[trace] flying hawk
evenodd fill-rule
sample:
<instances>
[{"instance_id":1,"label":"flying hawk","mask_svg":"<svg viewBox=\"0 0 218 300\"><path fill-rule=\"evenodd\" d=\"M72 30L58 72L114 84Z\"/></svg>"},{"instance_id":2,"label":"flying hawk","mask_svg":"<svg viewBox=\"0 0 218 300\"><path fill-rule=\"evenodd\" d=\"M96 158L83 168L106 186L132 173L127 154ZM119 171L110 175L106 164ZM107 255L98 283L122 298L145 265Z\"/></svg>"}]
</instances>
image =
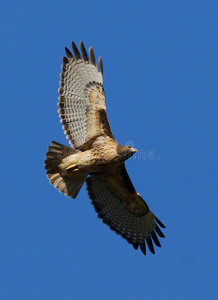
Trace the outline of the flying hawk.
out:
<instances>
[{"instance_id":1,"label":"flying hawk","mask_svg":"<svg viewBox=\"0 0 218 300\"><path fill-rule=\"evenodd\" d=\"M89 57L82 41L80 44L81 54L73 41L72 48L75 56L66 48L65 49L67 58L63 56L63 61L59 92L59 114L64 131L69 142L72 148L63 145L53 141L46 154L45 168L47 171L47 176L51 184L61 192L75 199L86 179L88 193L96 212L98 213L98 217L114 231L125 239L136 249L140 248L144 255L146 252L146 244L151 252L155 254L153 242L159 247L161 247L157 234L162 238L165 237L159 227L165 228L161 221L151 212L147 204L135 189L129 177L125 167L125 161L138 151L135 148L118 144L112 133L106 112L105 95L103 84L103 65L101 56L98 60L99 71L98 69L93 49L91 46L89 49Z\"/></svg>"}]
</instances>

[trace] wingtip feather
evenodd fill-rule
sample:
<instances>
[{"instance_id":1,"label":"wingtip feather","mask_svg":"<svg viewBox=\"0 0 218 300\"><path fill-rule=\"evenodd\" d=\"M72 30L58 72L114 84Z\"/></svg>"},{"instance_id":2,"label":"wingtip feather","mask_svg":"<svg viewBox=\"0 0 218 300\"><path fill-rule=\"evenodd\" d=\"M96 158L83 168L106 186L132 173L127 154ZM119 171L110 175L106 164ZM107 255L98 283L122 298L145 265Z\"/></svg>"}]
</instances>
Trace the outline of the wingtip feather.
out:
<instances>
[{"instance_id":1,"label":"wingtip feather","mask_svg":"<svg viewBox=\"0 0 218 300\"><path fill-rule=\"evenodd\" d=\"M99 71L102 75L103 77L103 63L101 55L98 60L99 70Z\"/></svg>"},{"instance_id":2,"label":"wingtip feather","mask_svg":"<svg viewBox=\"0 0 218 300\"><path fill-rule=\"evenodd\" d=\"M156 222L163 228L167 228L166 227L156 216L155 218Z\"/></svg>"},{"instance_id":3,"label":"wingtip feather","mask_svg":"<svg viewBox=\"0 0 218 300\"><path fill-rule=\"evenodd\" d=\"M153 244L150 236L147 236L146 238L146 242L151 253L155 254L155 252Z\"/></svg>"},{"instance_id":4,"label":"wingtip feather","mask_svg":"<svg viewBox=\"0 0 218 300\"><path fill-rule=\"evenodd\" d=\"M67 56L68 60L69 59L73 57L73 55L70 50L66 47L65 48L65 52Z\"/></svg>"},{"instance_id":5,"label":"wingtip feather","mask_svg":"<svg viewBox=\"0 0 218 300\"><path fill-rule=\"evenodd\" d=\"M64 55L62 58L63 65L64 63L65 65L68 64L68 60Z\"/></svg>"},{"instance_id":6,"label":"wingtip feather","mask_svg":"<svg viewBox=\"0 0 218 300\"><path fill-rule=\"evenodd\" d=\"M140 248L143 254L146 255L146 247L145 242L140 244Z\"/></svg>"},{"instance_id":7,"label":"wingtip feather","mask_svg":"<svg viewBox=\"0 0 218 300\"><path fill-rule=\"evenodd\" d=\"M89 62L89 58L86 50L84 44L82 40L80 43L80 47L84 62Z\"/></svg>"},{"instance_id":8,"label":"wingtip feather","mask_svg":"<svg viewBox=\"0 0 218 300\"><path fill-rule=\"evenodd\" d=\"M162 232L158 226L157 224L154 228L154 229L158 235L162 238L165 238L165 236Z\"/></svg>"},{"instance_id":9,"label":"wingtip feather","mask_svg":"<svg viewBox=\"0 0 218 300\"><path fill-rule=\"evenodd\" d=\"M89 53L92 66L93 64L97 69L97 65L95 57L94 51L92 47L90 47L89 49Z\"/></svg>"},{"instance_id":10,"label":"wingtip feather","mask_svg":"<svg viewBox=\"0 0 218 300\"><path fill-rule=\"evenodd\" d=\"M81 55L77 47L73 41L72 42L72 48L75 56L77 60L82 59Z\"/></svg>"}]
</instances>

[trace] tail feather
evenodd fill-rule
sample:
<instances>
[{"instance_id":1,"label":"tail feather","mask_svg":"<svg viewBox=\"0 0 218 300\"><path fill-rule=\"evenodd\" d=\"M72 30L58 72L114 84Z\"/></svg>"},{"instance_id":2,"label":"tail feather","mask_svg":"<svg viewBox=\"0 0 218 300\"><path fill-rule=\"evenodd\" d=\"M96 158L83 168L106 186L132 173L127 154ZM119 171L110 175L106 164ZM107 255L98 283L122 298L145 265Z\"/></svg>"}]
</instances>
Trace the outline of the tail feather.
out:
<instances>
[{"instance_id":1,"label":"tail feather","mask_svg":"<svg viewBox=\"0 0 218 300\"><path fill-rule=\"evenodd\" d=\"M63 193L67 196L70 196L75 199L80 190L87 176L87 175L76 173L74 174L70 172L63 172L59 166L64 158L70 155L76 154L81 151L62 145L56 142L52 141L50 145L46 154L46 159L44 163L47 171L47 176L50 181L50 183L62 193Z\"/></svg>"}]
</instances>

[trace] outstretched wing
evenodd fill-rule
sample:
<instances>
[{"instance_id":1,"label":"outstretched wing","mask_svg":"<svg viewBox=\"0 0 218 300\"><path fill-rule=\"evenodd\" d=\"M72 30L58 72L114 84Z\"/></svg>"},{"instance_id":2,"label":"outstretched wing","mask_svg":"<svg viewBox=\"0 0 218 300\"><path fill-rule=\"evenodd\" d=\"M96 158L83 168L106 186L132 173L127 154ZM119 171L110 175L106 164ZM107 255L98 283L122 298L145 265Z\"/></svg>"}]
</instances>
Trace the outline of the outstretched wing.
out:
<instances>
[{"instance_id":1,"label":"outstretched wing","mask_svg":"<svg viewBox=\"0 0 218 300\"><path fill-rule=\"evenodd\" d=\"M98 215L98 217L102 219L104 223L111 227L110 229L121 235L129 243L137 250L139 245L142 252L146 254L145 240L149 249L153 253L155 253L154 249L153 242L159 247L161 246L156 233L162 238L165 237L157 224L164 228L165 227L160 221L149 209L149 208L141 196L136 191L129 177L124 165L115 173L108 175L92 175L86 179L88 193L93 205Z\"/></svg>"},{"instance_id":2,"label":"outstretched wing","mask_svg":"<svg viewBox=\"0 0 218 300\"><path fill-rule=\"evenodd\" d=\"M83 42L80 43L82 56L73 41L72 44L72 48L75 56L65 47L67 58L63 56L63 62L62 69L59 92L59 115L66 135L72 147L82 150L86 150L95 139L97 137L102 135L106 137L113 137L106 113L105 96L103 85L103 66L101 56L98 61L99 67L99 72L92 47L90 47L89 52L90 60L84 46Z\"/></svg>"}]
</instances>

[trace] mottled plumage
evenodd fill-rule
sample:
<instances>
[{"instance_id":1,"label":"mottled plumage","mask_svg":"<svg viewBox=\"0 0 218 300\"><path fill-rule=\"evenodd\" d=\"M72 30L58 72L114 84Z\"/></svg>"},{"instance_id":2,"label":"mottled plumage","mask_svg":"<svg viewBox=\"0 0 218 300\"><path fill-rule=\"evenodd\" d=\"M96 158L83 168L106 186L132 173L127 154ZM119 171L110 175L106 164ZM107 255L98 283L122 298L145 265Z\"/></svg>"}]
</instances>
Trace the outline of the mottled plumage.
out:
<instances>
[{"instance_id":1,"label":"mottled plumage","mask_svg":"<svg viewBox=\"0 0 218 300\"><path fill-rule=\"evenodd\" d=\"M46 156L45 167L50 183L62 193L75 199L85 180L87 185L88 194L97 213L99 218L113 230L127 240L136 249L140 248L143 253L146 254L146 244L151 252L155 254L153 243L159 247L161 246L157 236L164 237L159 227L165 227L155 215L150 210L148 206L143 199L135 189L129 177L124 164L125 160L131 157L137 150L131 147L119 145L113 136L106 113L105 94L103 87L103 65L101 57L98 60L99 71L98 69L93 49L89 48L89 57L82 41L80 44L81 54L73 41L72 46L74 55L65 47L67 58L63 57L63 61L59 92L59 114L64 131L72 148L65 146L53 141L48 149Z\"/></svg>"}]
</instances>

